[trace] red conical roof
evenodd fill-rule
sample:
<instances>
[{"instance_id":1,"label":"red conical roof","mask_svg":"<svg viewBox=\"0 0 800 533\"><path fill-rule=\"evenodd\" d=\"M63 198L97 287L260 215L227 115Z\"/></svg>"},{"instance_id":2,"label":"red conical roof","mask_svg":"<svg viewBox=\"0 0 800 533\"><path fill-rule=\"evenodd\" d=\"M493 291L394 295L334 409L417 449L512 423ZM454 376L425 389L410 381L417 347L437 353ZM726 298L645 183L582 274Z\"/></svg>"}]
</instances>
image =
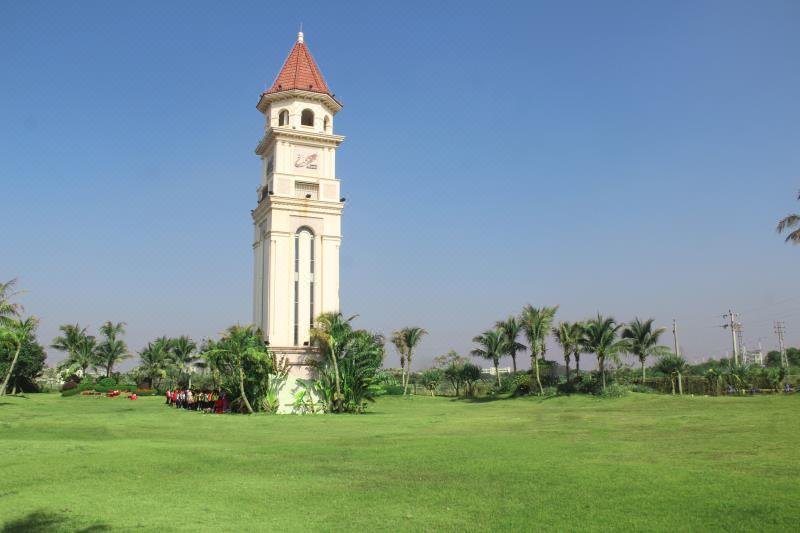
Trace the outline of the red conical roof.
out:
<instances>
[{"instance_id":1,"label":"red conical roof","mask_svg":"<svg viewBox=\"0 0 800 533\"><path fill-rule=\"evenodd\" d=\"M271 87L263 94L267 94L296 89L327 94L331 95L330 91L308 48L303 41L302 31L298 36L298 40L290 52L282 68Z\"/></svg>"}]
</instances>

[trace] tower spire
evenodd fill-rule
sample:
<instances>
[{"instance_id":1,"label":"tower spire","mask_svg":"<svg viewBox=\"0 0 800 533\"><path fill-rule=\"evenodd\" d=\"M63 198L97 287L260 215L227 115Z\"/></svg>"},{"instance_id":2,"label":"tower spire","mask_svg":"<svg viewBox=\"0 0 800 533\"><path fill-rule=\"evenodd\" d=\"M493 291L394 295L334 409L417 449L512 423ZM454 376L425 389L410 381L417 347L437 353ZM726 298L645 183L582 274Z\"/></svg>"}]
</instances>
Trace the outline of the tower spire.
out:
<instances>
[{"instance_id":1,"label":"tower spire","mask_svg":"<svg viewBox=\"0 0 800 533\"><path fill-rule=\"evenodd\" d=\"M270 94L278 92L296 89L332 95L321 73L308 48L304 43L304 33L299 30L297 40L272 85L264 94Z\"/></svg>"}]
</instances>

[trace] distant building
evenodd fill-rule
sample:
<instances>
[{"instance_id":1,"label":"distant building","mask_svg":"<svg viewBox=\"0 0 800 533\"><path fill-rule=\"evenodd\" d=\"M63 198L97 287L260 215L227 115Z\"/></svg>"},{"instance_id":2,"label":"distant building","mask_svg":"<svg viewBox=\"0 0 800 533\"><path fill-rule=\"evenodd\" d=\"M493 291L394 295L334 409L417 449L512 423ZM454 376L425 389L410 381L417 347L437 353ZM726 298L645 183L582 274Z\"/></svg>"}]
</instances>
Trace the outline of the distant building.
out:
<instances>
[{"instance_id":1,"label":"distant building","mask_svg":"<svg viewBox=\"0 0 800 533\"><path fill-rule=\"evenodd\" d=\"M498 367L497 372L493 366L488 368L482 368L480 373L491 375L493 376L497 374L511 374L512 370L511 367Z\"/></svg>"},{"instance_id":2,"label":"distant building","mask_svg":"<svg viewBox=\"0 0 800 533\"><path fill-rule=\"evenodd\" d=\"M764 355L763 350L759 349L757 350L744 350L742 356L742 364L751 365L755 365L764 366Z\"/></svg>"}]
</instances>

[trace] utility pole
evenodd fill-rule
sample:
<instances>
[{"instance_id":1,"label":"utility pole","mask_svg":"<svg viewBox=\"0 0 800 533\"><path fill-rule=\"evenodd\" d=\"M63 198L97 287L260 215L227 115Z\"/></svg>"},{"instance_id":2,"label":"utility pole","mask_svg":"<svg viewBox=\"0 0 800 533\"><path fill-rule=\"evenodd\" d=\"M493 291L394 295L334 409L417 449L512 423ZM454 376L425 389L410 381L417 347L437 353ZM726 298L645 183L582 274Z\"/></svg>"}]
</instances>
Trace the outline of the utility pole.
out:
<instances>
[{"instance_id":1,"label":"utility pole","mask_svg":"<svg viewBox=\"0 0 800 533\"><path fill-rule=\"evenodd\" d=\"M739 344L737 341L737 330L740 326L735 318L738 316L729 309L728 313L722 316L723 318L727 318L730 322L721 327L726 328L730 328L731 332L732 339L733 355L734 365L739 366Z\"/></svg>"},{"instance_id":2,"label":"utility pole","mask_svg":"<svg viewBox=\"0 0 800 533\"><path fill-rule=\"evenodd\" d=\"M781 358L781 366L788 369L788 360L784 344L784 340L785 324L781 321L777 321L774 325L774 330L778 338L780 354Z\"/></svg>"},{"instance_id":3,"label":"utility pole","mask_svg":"<svg viewBox=\"0 0 800 533\"><path fill-rule=\"evenodd\" d=\"M673 319L673 328L672 326L674 345L674 351L677 356L680 356L680 351L678 339L677 324L675 319Z\"/></svg>"}]
</instances>

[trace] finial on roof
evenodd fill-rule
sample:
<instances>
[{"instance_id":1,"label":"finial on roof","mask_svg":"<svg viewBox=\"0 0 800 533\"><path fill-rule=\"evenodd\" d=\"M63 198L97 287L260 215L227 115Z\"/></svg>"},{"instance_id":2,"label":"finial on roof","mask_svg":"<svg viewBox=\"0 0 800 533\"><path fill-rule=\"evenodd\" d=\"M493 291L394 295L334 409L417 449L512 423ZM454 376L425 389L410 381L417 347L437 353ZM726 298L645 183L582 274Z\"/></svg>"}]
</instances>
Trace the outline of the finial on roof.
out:
<instances>
[{"instance_id":1,"label":"finial on roof","mask_svg":"<svg viewBox=\"0 0 800 533\"><path fill-rule=\"evenodd\" d=\"M302 31L300 31L299 33L298 31L297 42L302 43L304 42L304 35Z\"/></svg>"}]
</instances>

